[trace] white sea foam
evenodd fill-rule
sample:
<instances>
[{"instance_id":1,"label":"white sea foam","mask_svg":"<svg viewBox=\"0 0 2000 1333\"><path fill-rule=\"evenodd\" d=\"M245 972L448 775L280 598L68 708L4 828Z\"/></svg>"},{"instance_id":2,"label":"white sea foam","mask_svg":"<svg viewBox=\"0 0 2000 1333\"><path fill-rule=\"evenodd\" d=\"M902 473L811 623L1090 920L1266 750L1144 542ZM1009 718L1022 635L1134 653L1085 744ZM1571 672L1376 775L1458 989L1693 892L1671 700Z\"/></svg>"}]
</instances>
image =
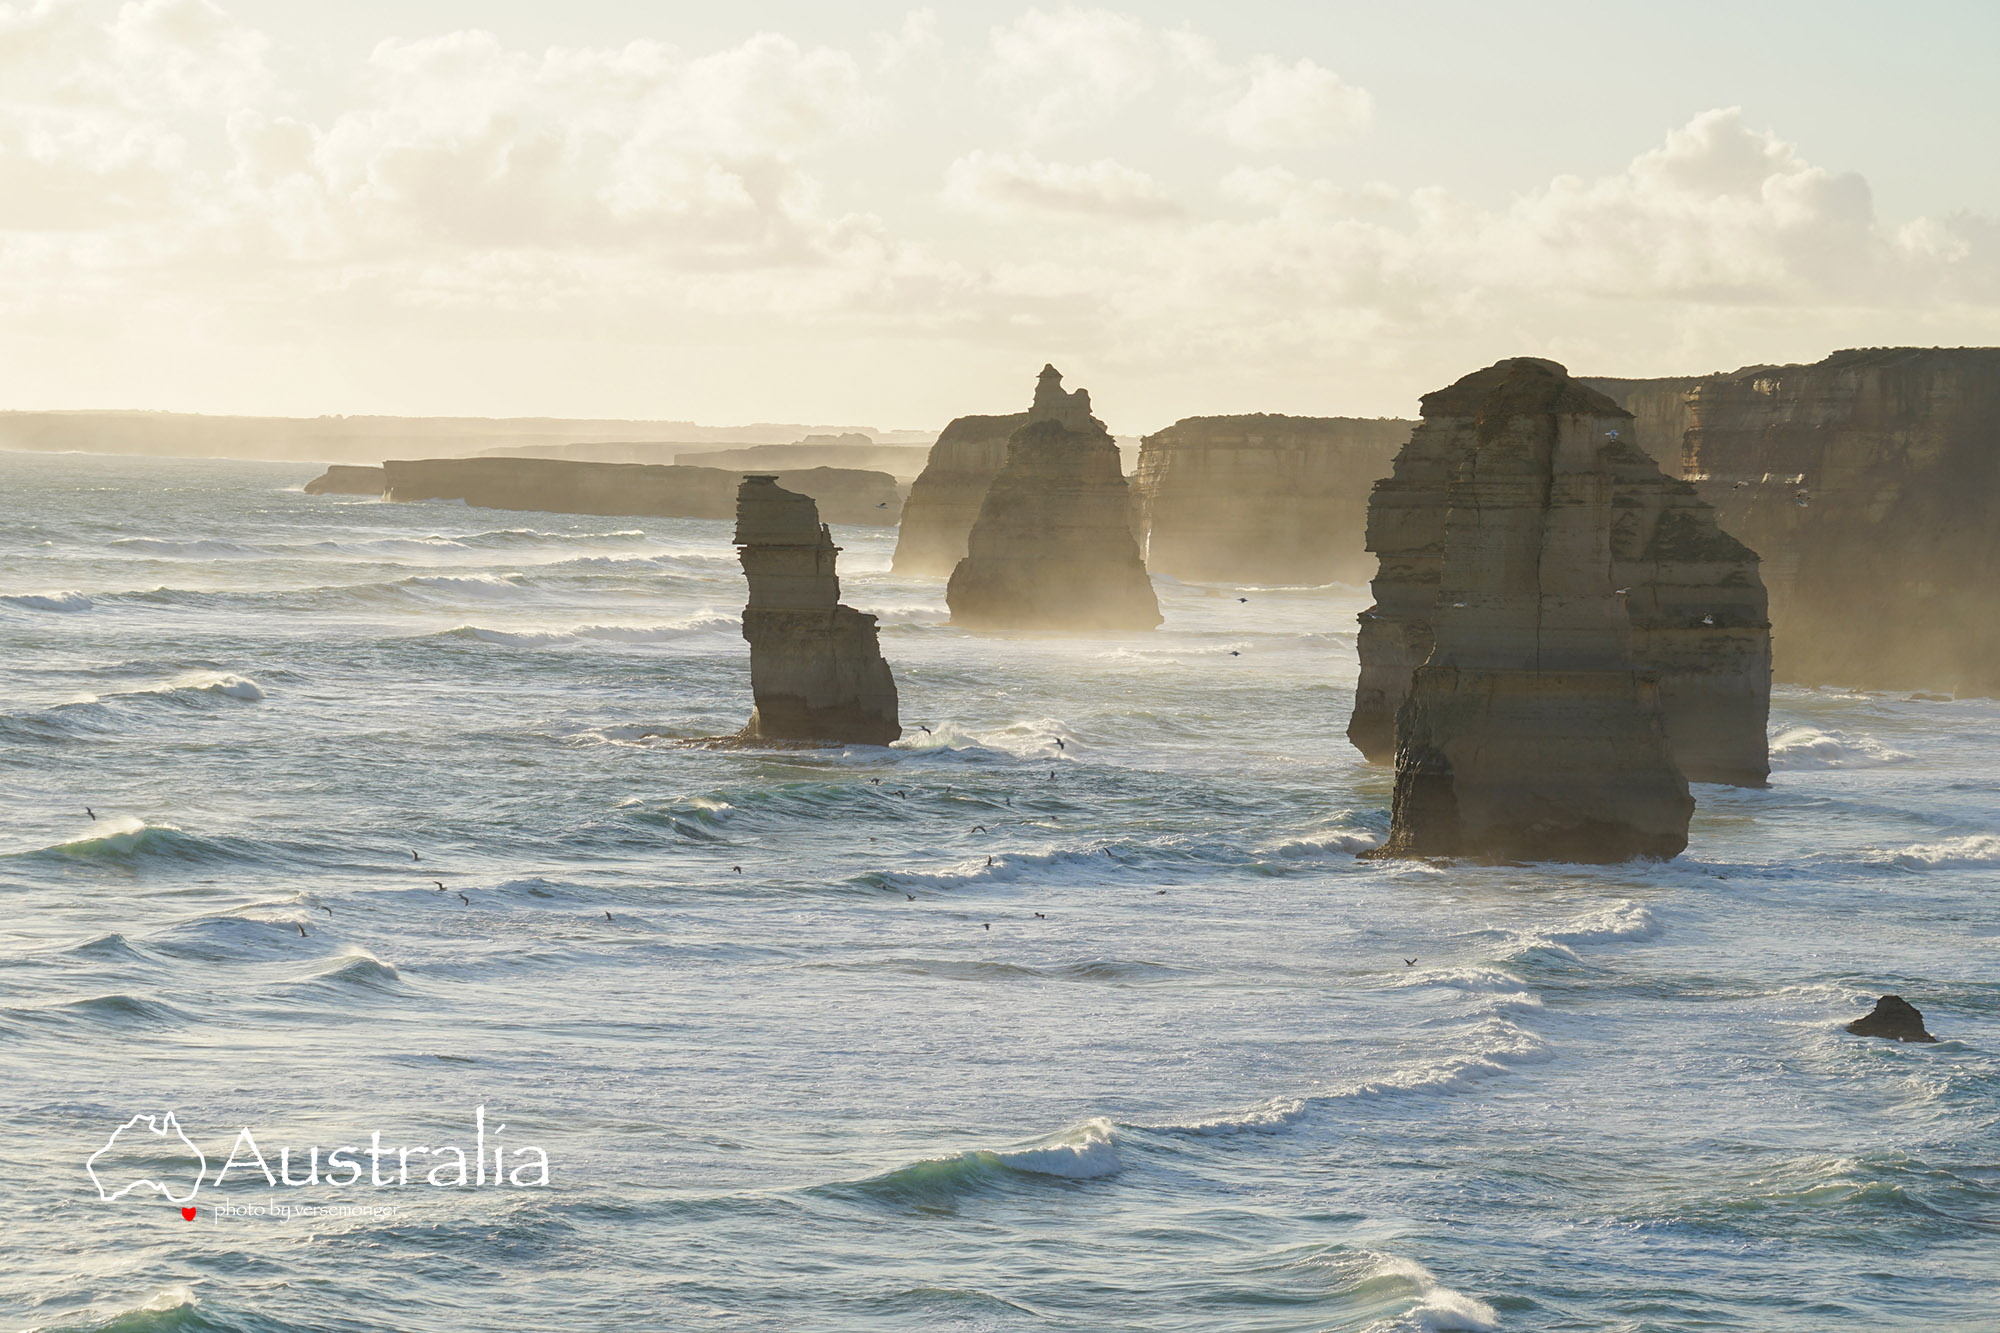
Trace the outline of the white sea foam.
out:
<instances>
[{"instance_id":1,"label":"white sea foam","mask_svg":"<svg viewBox=\"0 0 2000 1333\"><path fill-rule=\"evenodd\" d=\"M456 631L499 646L524 647L551 647L595 643L656 644L676 642L698 634L734 633L740 630L740 621L732 617L711 615L695 617L685 621L656 625L583 625L561 630L531 630L509 631L467 625Z\"/></svg>"},{"instance_id":2,"label":"white sea foam","mask_svg":"<svg viewBox=\"0 0 2000 1333\"><path fill-rule=\"evenodd\" d=\"M1282 1131L1294 1125L1307 1111L1309 1103L1302 1098L1274 1098L1250 1109L1195 1119L1187 1122L1139 1126L1154 1132L1216 1137L1245 1133L1270 1133Z\"/></svg>"},{"instance_id":3,"label":"white sea foam","mask_svg":"<svg viewBox=\"0 0 2000 1333\"><path fill-rule=\"evenodd\" d=\"M1418 1297L1418 1303L1400 1318L1371 1326L1371 1330L1411 1329L1421 1333L1495 1333L1501 1327L1497 1311L1487 1303L1442 1285L1431 1272L1413 1260L1398 1256L1376 1253L1362 1281L1373 1283L1408 1283Z\"/></svg>"},{"instance_id":4,"label":"white sea foam","mask_svg":"<svg viewBox=\"0 0 2000 1333\"><path fill-rule=\"evenodd\" d=\"M1922 868L1968 868L2000 866L2000 837L1984 834L1948 838L1934 843L1919 844L1887 851L1884 855L1895 863Z\"/></svg>"},{"instance_id":5,"label":"white sea foam","mask_svg":"<svg viewBox=\"0 0 2000 1333\"><path fill-rule=\"evenodd\" d=\"M81 592L66 591L47 594L20 594L0 596L0 601L29 610L63 613L74 613L92 610L92 600Z\"/></svg>"},{"instance_id":6,"label":"white sea foam","mask_svg":"<svg viewBox=\"0 0 2000 1333\"><path fill-rule=\"evenodd\" d=\"M72 705L95 704L122 698L136 699L151 696L208 695L248 702L262 701L266 696L262 688L255 680L230 673L207 671L185 673L167 681L135 688L80 695L68 702Z\"/></svg>"},{"instance_id":7,"label":"white sea foam","mask_svg":"<svg viewBox=\"0 0 2000 1333\"><path fill-rule=\"evenodd\" d=\"M1523 937L1526 947L1552 949L1575 957L1575 946L1653 939L1659 932L1657 920L1648 908L1630 900L1622 900L1610 906L1550 929L1530 932Z\"/></svg>"},{"instance_id":8,"label":"white sea foam","mask_svg":"<svg viewBox=\"0 0 2000 1333\"><path fill-rule=\"evenodd\" d=\"M1114 1127L1108 1119L1097 1117L1024 1148L996 1152L992 1155L1009 1169L1072 1179L1100 1178L1116 1174L1122 1167L1116 1148Z\"/></svg>"},{"instance_id":9,"label":"white sea foam","mask_svg":"<svg viewBox=\"0 0 2000 1333\"><path fill-rule=\"evenodd\" d=\"M1871 768L1912 762L1913 756L1883 745L1868 737L1852 737L1807 726L1789 728L1771 739L1769 751L1770 764L1773 771L1790 771Z\"/></svg>"},{"instance_id":10,"label":"white sea foam","mask_svg":"<svg viewBox=\"0 0 2000 1333\"><path fill-rule=\"evenodd\" d=\"M1384 840L1382 835L1368 830L1349 828L1338 828L1324 832L1313 834L1256 850L1256 856L1273 859L1308 859L1331 853L1355 854L1379 847Z\"/></svg>"}]
</instances>

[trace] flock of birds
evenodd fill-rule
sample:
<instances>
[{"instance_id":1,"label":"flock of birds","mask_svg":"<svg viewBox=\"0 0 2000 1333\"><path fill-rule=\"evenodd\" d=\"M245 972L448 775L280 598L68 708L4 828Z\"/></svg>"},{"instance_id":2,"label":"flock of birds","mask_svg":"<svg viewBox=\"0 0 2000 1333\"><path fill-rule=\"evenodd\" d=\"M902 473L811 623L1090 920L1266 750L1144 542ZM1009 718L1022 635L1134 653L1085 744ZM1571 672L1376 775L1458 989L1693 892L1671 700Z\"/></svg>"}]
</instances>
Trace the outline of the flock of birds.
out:
<instances>
[{"instance_id":1,"label":"flock of birds","mask_svg":"<svg viewBox=\"0 0 2000 1333\"><path fill-rule=\"evenodd\" d=\"M431 882L439 893L455 893L464 905L471 906L471 899L462 891L451 890L441 881L434 878ZM1049 738L1060 753L1066 753L1066 740L1060 735ZM899 788L886 794L907 800L908 790ZM295 923L301 938L310 936L305 924ZM420 853L412 848L410 855L412 862L419 864L423 861ZM983 834L988 831L984 824L974 824L971 831ZM92 807L85 805L85 813L94 822L98 819ZM743 874L743 866L734 863L730 869L733 874ZM989 869L995 866L994 856L987 854L985 864ZM334 909L323 904L318 907L332 918ZM917 729L928 735L934 734L928 726L918 724ZM1406 957L1403 961L1406 967L1414 966L1418 960ZM1037 911L1032 914L1037 920L1048 920L1044 913ZM879 787L882 783L881 777L872 777L870 783ZM608 908L604 913L606 921L616 921ZM1003 797L1007 808L1012 808L1011 794ZM981 922L982 929L991 931L991 922ZM908 901L916 901L916 894L906 893ZM1103 849L1107 857L1114 856L1110 847ZM1049 771L1049 780L1057 778L1056 770ZM1165 895L1167 890L1162 888L1155 891L1157 895ZM944 791L948 794L953 790L948 784ZM1247 602L1248 598L1238 598L1239 602ZM1232 656L1240 655L1232 651Z\"/></svg>"}]
</instances>

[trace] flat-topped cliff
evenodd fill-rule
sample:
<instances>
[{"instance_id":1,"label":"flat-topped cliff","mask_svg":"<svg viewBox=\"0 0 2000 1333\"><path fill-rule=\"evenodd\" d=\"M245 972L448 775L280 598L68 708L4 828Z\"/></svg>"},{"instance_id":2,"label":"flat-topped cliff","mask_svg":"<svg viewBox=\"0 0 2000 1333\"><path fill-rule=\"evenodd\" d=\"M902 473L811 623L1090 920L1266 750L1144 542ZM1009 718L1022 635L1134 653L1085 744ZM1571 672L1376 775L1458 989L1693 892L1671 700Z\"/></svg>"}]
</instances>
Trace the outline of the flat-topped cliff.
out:
<instances>
[{"instance_id":1,"label":"flat-topped cliff","mask_svg":"<svg viewBox=\"0 0 2000 1333\"><path fill-rule=\"evenodd\" d=\"M329 466L324 474L305 483L303 491L307 495L338 494L381 496L385 489L385 473L381 466L334 465Z\"/></svg>"},{"instance_id":2,"label":"flat-topped cliff","mask_svg":"<svg viewBox=\"0 0 2000 1333\"><path fill-rule=\"evenodd\" d=\"M811 497L781 488L773 475L743 478L738 489L735 540L749 587L742 632L750 646L754 708L741 737L751 740L817 741L887 745L901 736L896 685L880 652L876 618L841 604L836 564L838 550Z\"/></svg>"},{"instance_id":3,"label":"flat-topped cliff","mask_svg":"<svg viewBox=\"0 0 2000 1333\"><path fill-rule=\"evenodd\" d=\"M903 505L892 567L897 574L948 577L967 553L967 539L992 481L1006 461L1008 444L1014 433L1028 422L1027 412L1000 416L964 416L951 421L939 436Z\"/></svg>"},{"instance_id":4,"label":"flat-topped cliff","mask_svg":"<svg viewBox=\"0 0 2000 1333\"><path fill-rule=\"evenodd\" d=\"M1756 553L1719 527L1719 516L1688 483L1666 475L1635 443L1630 415L1582 381L1564 377L1559 401L1580 403L1603 422L1594 465L1612 485L1611 576L1624 608L1633 664L1655 677L1678 767L1689 780L1761 787L1768 778L1767 740L1771 639L1768 608ZM1360 677L1348 735L1371 761L1388 762L1396 755L1398 714L1415 672L1432 654L1448 521L1456 501L1477 502L1478 492L1452 489L1461 472L1472 463L1478 436L1456 427L1445 413L1434 426L1429 415L1395 460L1393 474L1376 486L1370 505L1367 548L1379 558L1374 605L1360 616ZM1465 404L1467 389L1455 388L1426 397L1427 413ZM1555 364L1521 359L1526 366Z\"/></svg>"},{"instance_id":5,"label":"flat-topped cliff","mask_svg":"<svg viewBox=\"0 0 2000 1333\"><path fill-rule=\"evenodd\" d=\"M953 623L983 629L1151 629L1161 622L1157 600L1130 529L1130 497L1114 439L1091 414L1087 391L1063 392L1059 371L1045 365L1026 424L1011 435L1003 465L991 481L967 539L967 553L950 576L946 592Z\"/></svg>"},{"instance_id":6,"label":"flat-topped cliff","mask_svg":"<svg viewBox=\"0 0 2000 1333\"><path fill-rule=\"evenodd\" d=\"M509 510L641 517L729 518L734 514L740 474L716 468L489 457L386 462L384 496L391 501L461 500L470 506ZM783 484L815 499L827 521L843 524L889 526L895 523L899 498L894 478L885 473L828 468L777 474Z\"/></svg>"},{"instance_id":7,"label":"flat-topped cliff","mask_svg":"<svg viewBox=\"0 0 2000 1333\"><path fill-rule=\"evenodd\" d=\"M1614 528L1621 516L1612 447L1631 416L1550 362L1524 358L1499 363L1423 399L1422 421L1405 452L1446 462L1426 474L1442 484L1435 555L1436 577L1428 608L1430 648L1413 674L1398 713L1392 829L1381 855L1615 861L1637 856L1672 857L1685 847L1693 802L1669 748L1657 679L1633 661L1631 620L1615 575Z\"/></svg>"},{"instance_id":8,"label":"flat-topped cliff","mask_svg":"<svg viewBox=\"0 0 2000 1333\"><path fill-rule=\"evenodd\" d=\"M1316 584L1367 579L1372 567L1364 541L1370 484L1384 473L1416 423L1394 419L1316 418L1254 414L1187 418L1143 439L1132 483L1137 527L1148 570L1184 580L1260 584Z\"/></svg>"},{"instance_id":9,"label":"flat-topped cliff","mask_svg":"<svg viewBox=\"0 0 2000 1333\"><path fill-rule=\"evenodd\" d=\"M1685 449L1690 476L1728 530L1760 551L1771 596L1776 673L1782 681L1891 690L1919 689L2000 696L2000 348L1843 350L1813 365L1764 367L1703 381L1691 391Z\"/></svg>"}]
</instances>

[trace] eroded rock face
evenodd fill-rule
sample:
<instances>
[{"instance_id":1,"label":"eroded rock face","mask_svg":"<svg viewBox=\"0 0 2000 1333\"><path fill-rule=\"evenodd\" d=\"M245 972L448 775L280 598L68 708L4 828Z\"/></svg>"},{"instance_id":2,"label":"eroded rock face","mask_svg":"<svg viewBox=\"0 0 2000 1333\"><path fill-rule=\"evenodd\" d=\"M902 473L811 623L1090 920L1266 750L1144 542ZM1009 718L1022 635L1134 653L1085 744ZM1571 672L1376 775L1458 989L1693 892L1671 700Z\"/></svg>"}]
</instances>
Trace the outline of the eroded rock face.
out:
<instances>
[{"instance_id":1,"label":"eroded rock face","mask_svg":"<svg viewBox=\"0 0 2000 1333\"><path fill-rule=\"evenodd\" d=\"M992 481L1006 461L1008 444L1014 432L1028 423L1027 413L1000 416L968 416L955 419L941 433L904 502L892 568L897 574L948 577L967 553L967 539Z\"/></svg>"},{"instance_id":2,"label":"eroded rock face","mask_svg":"<svg viewBox=\"0 0 2000 1333\"><path fill-rule=\"evenodd\" d=\"M1700 382L1688 393L1687 474L1718 511L1723 527L1761 552L1771 597L1776 673L1782 681L1888 690L1946 690L1961 695L2000 695L2000 349L1903 349L1844 350L1814 365L1758 368Z\"/></svg>"},{"instance_id":3,"label":"eroded rock face","mask_svg":"<svg viewBox=\"0 0 2000 1333\"><path fill-rule=\"evenodd\" d=\"M304 484L303 491L307 495L342 494L381 496L385 488L384 468L378 466L330 465L325 473Z\"/></svg>"},{"instance_id":4,"label":"eroded rock face","mask_svg":"<svg viewBox=\"0 0 2000 1333\"><path fill-rule=\"evenodd\" d=\"M1688 483L1669 477L1631 440L1633 424L1616 405L1581 382L1569 379L1558 400L1590 403L1602 416L1597 463L1611 480L1611 585L1625 607L1632 663L1655 678L1674 762L1688 780L1760 787L1766 782L1771 632L1757 554L1722 530L1716 514ZM1455 387L1427 398L1426 418L1395 462L1394 474L1377 485L1369 510L1368 547L1381 561L1373 586L1377 603L1362 615L1359 635L1360 677L1348 736L1372 761L1387 762L1397 753L1397 714L1415 672L1432 654L1448 518L1455 481L1477 447L1479 408ZM1444 408L1466 409L1453 418Z\"/></svg>"},{"instance_id":5,"label":"eroded rock face","mask_svg":"<svg viewBox=\"0 0 2000 1333\"><path fill-rule=\"evenodd\" d=\"M385 461L383 495L391 501L461 500L470 506L505 510L643 517L727 518L734 514L740 473L710 467L588 462L518 457ZM816 468L777 474L779 480L818 501L826 521L844 524L889 526L895 523L900 499L896 483L889 474L836 468Z\"/></svg>"},{"instance_id":6,"label":"eroded rock face","mask_svg":"<svg viewBox=\"0 0 2000 1333\"><path fill-rule=\"evenodd\" d=\"M1402 502L1384 507L1408 539L1413 524L1435 534L1435 555L1405 548L1407 560L1435 559L1436 571L1428 608L1418 607L1428 645L1398 710L1393 825L1381 855L1616 861L1638 856L1669 858L1684 849L1693 802L1669 749L1658 680L1632 659L1632 623L1614 576L1614 526L1619 515L1617 438L1631 421L1627 413L1550 362L1523 358L1499 363L1423 399L1423 420L1386 488ZM1418 477L1442 483L1441 493L1425 500Z\"/></svg>"},{"instance_id":7,"label":"eroded rock face","mask_svg":"<svg viewBox=\"0 0 2000 1333\"><path fill-rule=\"evenodd\" d=\"M1132 483L1138 532L1148 570L1185 580L1255 584L1318 584L1366 579L1372 570L1364 540L1370 479L1382 475L1416 423L1392 419L1313 418L1257 414L1187 418L1143 440Z\"/></svg>"},{"instance_id":8,"label":"eroded rock face","mask_svg":"<svg viewBox=\"0 0 2000 1333\"><path fill-rule=\"evenodd\" d=\"M1027 422L1010 437L1006 461L989 486L967 541L967 553L951 575L946 592L953 623L981 629L1151 629L1161 622L1157 601L1129 526L1130 497L1114 439L1091 414L1087 391L1063 392L1058 371L1045 366Z\"/></svg>"},{"instance_id":9,"label":"eroded rock face","mask_svg":"<svg viewBox=\"0 0 2000 1333\"><path fill-rule=\"evenodd\" d=\"M811 498L779 487L776 476L751 476L740 482L735 540L749 586L749 601L743 616L743 635L750 644L754 710L742 736L749 739L888 745L900 736L896 683L880 652L875 617L840 604L836 560L838 551Z\"/></svg>"},{"instance_id":10,"label":"eroded rock face","mask_svg":"<svg viewBox=\"0 0 2000 1333\"><path fill-rule=\"evenodd\" d=\"M1921 1012L1897 994L1880 997L1872 1012L1862 1018L1845 1025L1845 1031L1857 1035L1880 1037L1908 1042L1927 1043L1937 1042L1936 1038L1926 1030Z\"/></svg>"}]
</instances>

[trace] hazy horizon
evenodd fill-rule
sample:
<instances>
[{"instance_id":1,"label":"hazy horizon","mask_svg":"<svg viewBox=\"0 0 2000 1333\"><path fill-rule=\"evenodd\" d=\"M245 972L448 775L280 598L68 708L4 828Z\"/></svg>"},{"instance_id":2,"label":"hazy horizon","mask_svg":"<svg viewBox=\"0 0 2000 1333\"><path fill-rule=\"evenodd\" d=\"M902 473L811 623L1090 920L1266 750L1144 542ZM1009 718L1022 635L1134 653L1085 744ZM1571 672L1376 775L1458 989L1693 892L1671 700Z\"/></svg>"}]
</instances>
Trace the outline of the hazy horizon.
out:
<instances>
[{"instance_id":1,"label":"hazy horizon","mask_svg":"<svg viewBox=\"0 0 2000 1333\"><path fill-rule=\"evenodd\" d=\"M1017 410L1043 361L1055 362L1122 433L1198 414L1411 415L1418 395L1505 355L1546 355L1585 375L1653 377L1814 360L1842 346L2000 343L2000 181L1966 169L2000 126L1982 80L2000 16L1974 4L1932 4L1899 41L1859 5L1680 6L1668 17L1548 4L1535 22L1463 2L1406 7L1159 4L1076 7L762 4L721 14L588 0L552 14L521 3L361 3L321 11L257 0L18 0L0 9L0 275L15 298L0 313L0 407L25 410L151 410L226 415L543 416L703 422L848 421L933 430L958 414Z\"/></svg>"}]
</instances>

